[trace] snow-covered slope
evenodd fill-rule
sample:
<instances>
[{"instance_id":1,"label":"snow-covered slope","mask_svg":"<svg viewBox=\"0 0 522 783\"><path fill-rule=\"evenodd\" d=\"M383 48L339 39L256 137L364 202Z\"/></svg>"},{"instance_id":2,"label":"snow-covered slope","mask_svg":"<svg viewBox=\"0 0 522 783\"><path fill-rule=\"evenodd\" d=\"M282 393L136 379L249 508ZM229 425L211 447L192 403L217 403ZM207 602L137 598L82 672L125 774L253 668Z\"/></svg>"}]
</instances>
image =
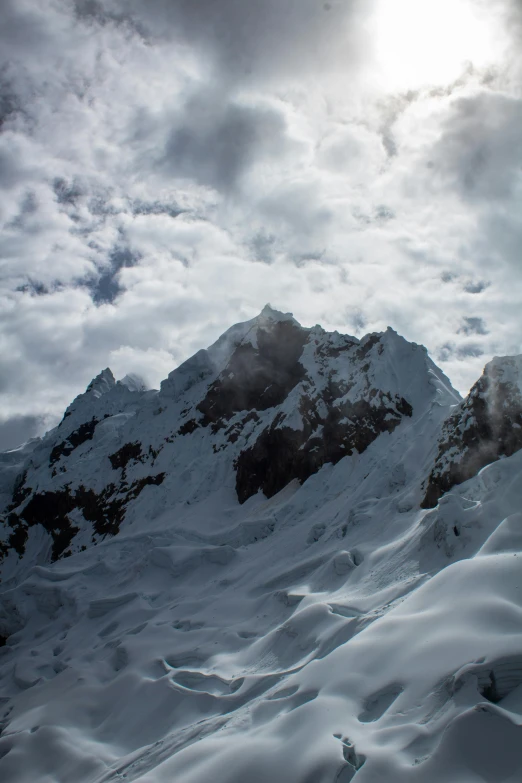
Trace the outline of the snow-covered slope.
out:
<instances>
[{"instance_id":1,"label":"snow-covered slope","mask_svg":"<svg viewBox=\"0 0 522 783\"><path fill-rule=\"evenodd\" d=\"M423 511L434 478L444 474L442 455L451 431L451 464L464 463L471 442L467 433L475 428L473 448L492 431L501 408L516 426L521 410L516 389L520 359L495 360L487 372L489 401L502 388L502 402L487 409L473 401L484 387L463 402L423 349L390 331L358 339L299 326L292 317L267 308L254 320L234 327L171 374L158 392L145 391L137 379L117 383L106 369L69 408L61 424L41 440L2 456L1 487L5 499L0 632L7 640L0 652L0 780L5 781L186 783L335 783L471 782L512 783L522 780L522 451L502 445L474 470L455 474Z\"/></svg>"}]
</instances>

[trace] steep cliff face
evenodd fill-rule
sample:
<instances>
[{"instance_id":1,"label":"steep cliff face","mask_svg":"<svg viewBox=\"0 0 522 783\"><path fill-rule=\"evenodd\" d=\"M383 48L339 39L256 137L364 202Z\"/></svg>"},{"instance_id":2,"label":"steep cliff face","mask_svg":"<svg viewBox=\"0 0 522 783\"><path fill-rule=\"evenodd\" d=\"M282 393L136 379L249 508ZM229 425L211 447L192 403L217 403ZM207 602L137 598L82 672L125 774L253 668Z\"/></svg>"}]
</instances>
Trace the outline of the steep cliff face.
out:
<instances>
[{"instance_id":1,"label":"steep cliff face","mask_svg":"<svg viewBox=\"0 0 522 783\"><path fill-rule=\"evenodd\" d=\"M70 465L76 474L81 472L84 455L91 454L91 470L87 467L86 479L91 478L96 456L103 454L103 445L111 442L119 426L135 414L146 393L135 380L127 378L117 384L110 370L106 369L90 383L85 393L78 396L67 409L60 424L39 442L32 442L29 456L24 448L3 455L4 487L9 488L9 478L12 483L11 496L4 508L4 537L0 544L0 553L5 557L11 553L24 557L31 529L37 527L44 536L35 556L37 561L56 560L67 552L72 541L87 523L92 531L91 542L101 535L117 532L122 516L122 498L114 498L113 484L104 482L102 474L97 480L104 488L97 492L93 487L86 488L82 481L68 479ZM133 486L130 495L137 490ZM87 546L85 540L80 546Z\"/></svg>"},{"instance_id":2,"label":"steep cliff face","mask_svg":"<svg viewBox=\"0 0 522 783\"><path fill-rule=\"evenodd\" d=\"M135 520L141 502L148 498L159 507L180 502L193 502L224 483L235 488L240 504L262 491L269 498L295 479L302 483L325 465L365 451L379 436L389 437L402 422L421 417L436 404L439 412L459 398L428 357L424 348L409 343L392 331L357 338L300 326L291 315L280 313L267 306L257 318L228 330L208 351L201 351L173 372L157 392L146 392L135 379L116 382L109 368L103 371L68 408L59 426L36 444L27 458L22 450L15 477L12 463L5 467L13 483L4 510L4 533L1 549L4 558L10 556L10 574L16 560L31 552L26 562L56 560L98 543L104 536L117 534L123 522ZM180 479L191 468L191 482Z\"/></svg>"},{"instance_id":3,"label":"steep cliff face","mask_svg":"<svg viewBox=\"0 0 522 783\"><path fill-rule=\"evenodd\" d=\"M522 356L496 358L486 365L483 375L472 388L467 397L444 424L438 447L438 452L427 482L425 496L422 503L422 508L430 508L436 505L440 497L454 486L460 484L478 473L481 468L503 457L510 456L522 448Z\"/></svg>"}]
</instances>

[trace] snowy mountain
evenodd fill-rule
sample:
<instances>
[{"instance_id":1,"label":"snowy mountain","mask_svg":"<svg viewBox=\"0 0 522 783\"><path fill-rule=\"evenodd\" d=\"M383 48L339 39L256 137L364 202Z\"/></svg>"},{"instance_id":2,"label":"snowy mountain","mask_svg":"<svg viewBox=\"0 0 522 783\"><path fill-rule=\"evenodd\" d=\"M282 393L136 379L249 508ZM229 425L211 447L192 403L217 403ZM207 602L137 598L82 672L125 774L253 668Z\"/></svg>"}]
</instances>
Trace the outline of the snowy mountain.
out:
<instances>
[{"instance_id":1,"label":"snowy mountain","mask_svg":"<svg viewBox=\"0 0 522 783\"><path fill-rule=\"evenodd\" d=\"M522 480L522 357L494 359L464 401L422 348L389 330L360 339L303 326L267 306L257 318L231 328L213 345L174 370L157 391L147 391L138 377L116 380L106 368L68 408L60 424L45 436L0 456L1 531L0 680L0 777L3 781L187 783L332 783L518 781L522 778Z\"/></svg>"},{"instance_id":2,"label":"snowy mountain","mask_svg":"<svg viewBox=\"0 0 522 783\"><path fill-rule=\"evenodd\" d=\"M436 460L430 475L423 507L434 506L443 493L478 473L481 468L502 457L510 456L522 448L522 356L496 358L486 366L483 375L473 387L464 403L445 422Z\"/></svg>"}]
</instances>

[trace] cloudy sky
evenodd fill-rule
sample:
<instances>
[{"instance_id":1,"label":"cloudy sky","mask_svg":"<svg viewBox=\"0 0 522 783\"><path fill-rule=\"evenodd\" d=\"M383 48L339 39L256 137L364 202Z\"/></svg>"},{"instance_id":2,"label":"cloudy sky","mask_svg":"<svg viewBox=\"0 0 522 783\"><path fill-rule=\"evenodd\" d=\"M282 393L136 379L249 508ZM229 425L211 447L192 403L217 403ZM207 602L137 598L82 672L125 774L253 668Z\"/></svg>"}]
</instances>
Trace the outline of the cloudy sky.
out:
<instances>
[{"instance_id":1,"label":"cloudy sky","mask_svg":"<svg viewBox=\"0 0 522 783\"><path fill-rule=\"evenodd\" d=\"M0 0L0 447L6 448L53 425L71 399L103 368L110 365L117 377L138 372L153 386L196 350L209 344L232 323L255 316L267 301L309 326L315 324L359 336L391 326L409 339L423 344L460 390L465 393L491 356L522 352L522 8L518 0Z\"/></svg>"}]
</instances>

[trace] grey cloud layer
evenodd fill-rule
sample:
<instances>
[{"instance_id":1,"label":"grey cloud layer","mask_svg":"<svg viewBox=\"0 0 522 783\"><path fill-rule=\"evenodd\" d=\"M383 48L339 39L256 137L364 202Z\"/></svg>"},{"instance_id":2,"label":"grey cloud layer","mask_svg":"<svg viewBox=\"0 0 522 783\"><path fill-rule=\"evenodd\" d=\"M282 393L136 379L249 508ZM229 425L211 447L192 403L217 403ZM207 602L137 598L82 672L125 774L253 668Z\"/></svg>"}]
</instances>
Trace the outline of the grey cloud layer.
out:
<instances>
[{"instance_id":1,"label":"grey cloud layer","mask_svg":"<svg viewBox=\"0 0 522 783\"><path fill-rule=\"evenodd\" d=\"M483 92L478 94L456 100L443 126L443 134L439 143L434 146L433 156L437 163L437 174L447 180L450 188L456 188L466 200L498 200L502 202L513 197L520 186L520 163L522 156L522 100L509 95Z\"/></svg>"},{"instance_id":2,"label":"grey cloud layer","mask_svg":"<svg viewBox=\"0 0 522 783\"><path fill-rule=\"evenodd\" d=\"M284 115L274 109L263 106L252 106L230 101L214 89L206 89L189 99L183 108L180 124L173 118L174 128L169 132L163 155L158 164L169 174L175 177L185 177L221 191L228 191L235 186L244 171L257 162L266 158L283 156L290 143L286 136L286 127Z\"/></svg>"},{"instance_id":3,"label":"grey cloud layer","mask_svg":"<svg viewBox=\"0 0 522 783\"><path fill-rule=\"evenodd\" d=\"M80 13L89 13L95 18L110 13L114 16L132 19L155 37L177 39L196 46L230 78L241 81L258 80L264 81L274 76L278 79L287 74L313 74L319 68L338 68L339 61L354 62L360 57L362 48L361 29L356 35L353 24L361 13L367 13L373 1L348 0L250 0L246 3L241 0L197 0L150 0L146 3L136 0L124 3L119 0L109 0L103 4L89 1L76 3Z\"/></svg>"}]
</instances>

